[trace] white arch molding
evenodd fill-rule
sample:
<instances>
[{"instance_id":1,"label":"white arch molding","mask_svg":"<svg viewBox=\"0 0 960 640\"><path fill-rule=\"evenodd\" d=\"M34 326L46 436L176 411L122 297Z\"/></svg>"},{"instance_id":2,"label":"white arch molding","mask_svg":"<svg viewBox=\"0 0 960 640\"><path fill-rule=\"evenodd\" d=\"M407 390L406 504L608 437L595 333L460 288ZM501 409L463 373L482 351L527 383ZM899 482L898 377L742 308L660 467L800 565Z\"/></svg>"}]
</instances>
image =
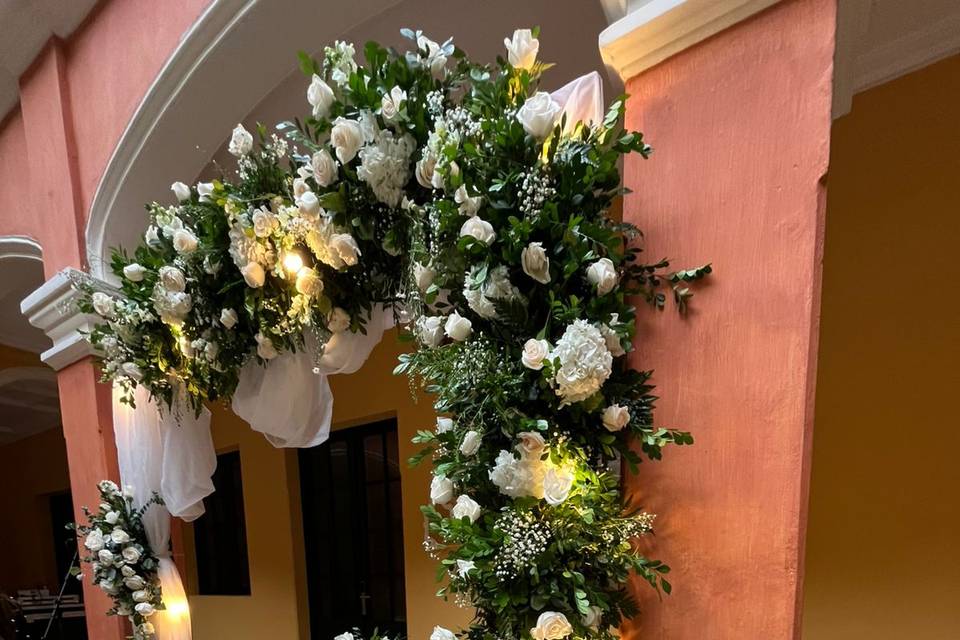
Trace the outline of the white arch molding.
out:
<instances>
[{"instance_id":1,"label":"white arch molding","mask_svg":"<svg viewBox=\"0 0 960 640\"><path fill-rule=\"evenodd\" d=\"M173 180L192 181L210 161L235 123L241 121L274 87L296 67L295 51L313 51L346 31L397 4L402 0L353 0L349 2L302 0L215 0L185 35L150 87L123 134L103 174L92 203L85 234L91 275L109 281L113 279L108 268L110 247L121 246L134 247L148 220L143 204L165 197Z\"/></svg>"},{"instance_id":2,"label":"white arch molding","mask_svg":"<svg viewBox=\"0 0 960 640\"><path fill-rule=\"evenodd\" d=\"M0 239L0 261L17 259L32 260L42 262L42 249L39 243L32 239L26 236L2 236Z\"/></svg>"}]
</instances>

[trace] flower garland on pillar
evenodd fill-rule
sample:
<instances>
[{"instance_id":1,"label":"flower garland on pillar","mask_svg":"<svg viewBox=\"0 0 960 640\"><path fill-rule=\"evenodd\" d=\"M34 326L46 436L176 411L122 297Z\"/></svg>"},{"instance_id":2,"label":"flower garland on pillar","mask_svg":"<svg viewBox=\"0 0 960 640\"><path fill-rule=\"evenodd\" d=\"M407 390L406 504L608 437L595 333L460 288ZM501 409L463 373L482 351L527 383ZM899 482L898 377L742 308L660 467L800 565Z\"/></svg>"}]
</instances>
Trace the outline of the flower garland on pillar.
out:
<instances>
[{"instance_id":1,"label":"flower garland on pillar","mask_svg":"<svg viewBox=\"0 0 960 640\"><path fill-rule=\"evenodd\" d=\"M640 133L623 130L624 99L616 100L599 123L569 122L550 95L537 89L543 71L536 30L518 30L505 42L508 58L487 66L470 61L451 41L435 43L418 31L401 31L413 44L402 54L369 42L361 66L352 45L338 41L317 61L301 55L311 116L278 125L279 136L259 127L260 144L240 125L228 146L240 165L235 179L173 186L177 205L150 204L151 225L133 256L117 251L111 266L123 284L119 296L88 289L83 306L105 319L89 336L102 353L104 376L129 391L141 384L169 407L182 386L194 408L233 395L243 366L253 357L264 365L283 352L322 347L337 332L362 331L375 303L392 306L417 345L396 368L435 396L438 424L415 437L425 448L412 462L432 460L427 550L441 562L442 595L476 607L476 619L461 635L476 640L527 637L556 640L570 636L611 639L622 619L638 612L626 586L631 571L668 594L667 565L640 555L632 540L651 532L654 516L624 503L616 466L659 458L665 445L693 443L689 433L654 426L650 374L624 364L635 337L635 299L663 308L668 288L681 310L691 294L685 283L705 277L710 267L668 273L668 262L646 263L641 258L638 229L608 217L622 191L618 162L623 154L652 152ZM455 634L437 627L433 640L451 640Z\"/></svg>"}]
</instances>

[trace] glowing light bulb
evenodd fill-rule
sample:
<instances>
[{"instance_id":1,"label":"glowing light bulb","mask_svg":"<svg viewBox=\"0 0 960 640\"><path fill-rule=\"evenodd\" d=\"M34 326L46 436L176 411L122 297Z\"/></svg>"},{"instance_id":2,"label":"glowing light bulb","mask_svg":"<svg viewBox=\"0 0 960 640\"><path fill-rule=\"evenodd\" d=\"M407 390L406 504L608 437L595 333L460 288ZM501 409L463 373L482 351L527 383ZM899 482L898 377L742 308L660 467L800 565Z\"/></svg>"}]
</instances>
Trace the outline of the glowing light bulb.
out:
<instances>
[{"instance_id":1,"label":"glowing light bulb","mask_svg":"<svg viewBox=\"0 0 960 640\"><path fill-rule=\"evenodd\" d=\"M296 274L303 266L303 260L299 253L295 252L287 252L284 257L283 264L286 271L291 274Z\"/></svg>"},{"instance_id":2,"label":"glowing light bulb","mask_svg":"<svg viewBox=\"0 0 960 640\"><path fill-rule=\"evenodd\" d=\"M189 605L186 599L175 599L165 603L167 615L173 618L181 618L189 614Z\"/></svg>"}]
</instances>

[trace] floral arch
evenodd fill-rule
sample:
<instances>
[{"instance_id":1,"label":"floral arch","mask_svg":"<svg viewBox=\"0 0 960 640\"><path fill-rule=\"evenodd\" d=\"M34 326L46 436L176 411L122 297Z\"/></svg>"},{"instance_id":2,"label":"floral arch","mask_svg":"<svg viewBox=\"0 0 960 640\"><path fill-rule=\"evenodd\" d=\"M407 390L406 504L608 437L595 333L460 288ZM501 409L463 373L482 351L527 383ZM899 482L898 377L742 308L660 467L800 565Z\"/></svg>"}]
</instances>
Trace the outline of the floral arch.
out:
<instances>
[{"instance_id":1,"label":"floral arch","mask_svg":"<svg viewBox=\"0 0 960 640\"><path fill-rule=\"evenodd\" d=\"M158 495L129 495L104 483L105 503L84 530L100 584L118 600L114 613L131 616L140 638L158 633L152 621L166 598L162 554L143 572L121 555L133 543L149 559L164 543L115 535L117 518L152 539L149 505L169 498L162 468L177 456L171 421L203 421L206 402L231 399L235 410L259 429L256 412L273 401L294 403L296 419L267 434L279 446L311 446L323 440L330 418L324 375L357 369L390 322L402 324L417 348L402 356L396 370L434 395L438 423L415 436L424 449L411 463L431 460L435 471L424 513L444 581L440 594L473 604L477 618L459 635L477 640L525 637L554 640L570 637L613 638L621 620L637 612L626 585L632 572L669 594L668 567L639 553L632 540L651 531L654 516L624 502L616 467L659 458L667 445L693 443L689 433L654 426L651 374L625 366L635 335L636 299L662 309L669 293L682 311L690 294L685 284L709 274L710 266L670 272L668 263L642 260L639 230L607 216L622 191L617 161L625 153L651 153L641 134L622 129L624 100L617 100L604 115L589 77L553 96L539 90L538 32L522 28L505 40L506 56L494 65L475 64L449 41L439 43L408 29L409 49L400 53L369 42L360 65L354 45L337 41L318 61L302 54L301 67L309 78L310 116L251 133L238 125L230 142L238 174L193 186L174 182L175 204L153 203L143 241L132 254L116 251L109 267L122 285L112 293L81 282L83 308L104 320L88 337L101 352L104 377L114 383L131 423L150 422L151 441L167 447L161 460L131 440L145 462L127 469L152 468ZM449 640L455 633L437 627L434 640ZM190 517L189 503L170 512Z\"/></svg>"}]
</instances>

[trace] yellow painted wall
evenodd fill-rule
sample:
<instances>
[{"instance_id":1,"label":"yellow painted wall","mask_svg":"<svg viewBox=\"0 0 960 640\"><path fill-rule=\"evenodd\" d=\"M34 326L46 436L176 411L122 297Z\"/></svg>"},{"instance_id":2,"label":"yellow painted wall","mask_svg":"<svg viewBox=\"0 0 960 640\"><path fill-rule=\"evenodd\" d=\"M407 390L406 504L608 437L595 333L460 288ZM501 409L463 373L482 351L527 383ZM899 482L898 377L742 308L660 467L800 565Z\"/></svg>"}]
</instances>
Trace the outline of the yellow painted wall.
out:
<instances>
[{"instance_id":1,"label":"yellow painted wall","mask_svg":"<svg viewBox=\"0 0 960 640\"><path fill-rule=\"evenodd\" d=\"M0 564L0 592L15 593L16 589L47 587L53 590L59 583L55 562L53 535L49 505L49 495L70 489L65 444L61 429L50 429L41 433L0 446L0 549L8 550ZM12 367L33 366L44 366L37 355L0 345L0 370Z\"/></svg>"},{"instance_id":2,"label":"yellow painted wall","mask_svg":"<svg viewBox=\"0 0 960 640\"><path fill-rule=\"evenodd\" d=\"M227 410L216 410L213 421L214 440L219 451L240 449L251 580L251 597L190 596L194 640L217 640L221 638L283 640L309 637L303 548L296 452L275 449L261 436ZM410 470L405 460L418 449L409 440L418 428L432 428L436 421L429 398L422 396L414 403L406 378L391 375L399 354L404 350L394 330L387 333L362 369L355 374L330 377L334 399L334 429L345 428L391 416L397 416L401 473L408 638L421 639L428 637L434 625L453 627L468 623L472 613L436 599L435 566L423 550L423 520L418 507L428 500L429 464ZM192 557L189 530L184 537L188 566Z\"/></svg>"},{"instance_id":3,"label":"yellow painted wall","mask_svg":"<svg viewBox=\"0 0 960 640\"><path fill-rule=\"evenodd\" d=\"M808 640L944 640L960 638L960 413L956 402L960 381L960 71L960 55L855 97L851 113L834 123L829 181L811 496L807 541L803 637Z\"/></svg>"}]
</instances>

